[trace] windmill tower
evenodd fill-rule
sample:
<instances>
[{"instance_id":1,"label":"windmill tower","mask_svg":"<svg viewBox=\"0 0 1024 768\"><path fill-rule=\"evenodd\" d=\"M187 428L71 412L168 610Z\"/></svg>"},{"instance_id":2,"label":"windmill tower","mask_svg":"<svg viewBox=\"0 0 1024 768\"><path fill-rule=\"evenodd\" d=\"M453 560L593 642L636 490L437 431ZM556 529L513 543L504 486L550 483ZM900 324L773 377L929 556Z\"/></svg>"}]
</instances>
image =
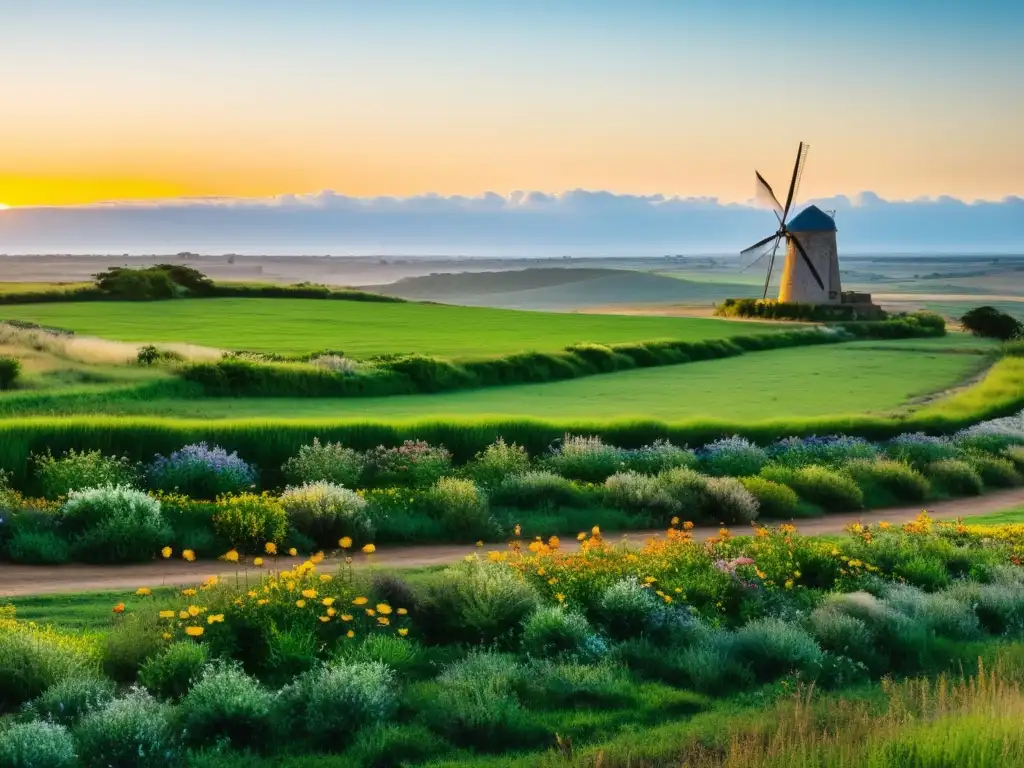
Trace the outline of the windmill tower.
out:
<instances>
[{"instance_id":1,"label":"windmill tower","mask_svg":"<svg viewBox=\"0 0 1024 768\"><path fill-rule=\"evenodd\" d=\"M836 227L833 218L812 204L786 224L803 172L810 145L800 143L785 206L780 203L771 188L761 174L755 171L757 197L772 207L778 221L778 230L742 252L741 258L750 259L744 270L767 260L768 265L763 296L766 299L779 244L785 239L787 246L779 297L779 301L818 304L841 304L842 297L836 240Z\"/></svg>"}]
</instances>

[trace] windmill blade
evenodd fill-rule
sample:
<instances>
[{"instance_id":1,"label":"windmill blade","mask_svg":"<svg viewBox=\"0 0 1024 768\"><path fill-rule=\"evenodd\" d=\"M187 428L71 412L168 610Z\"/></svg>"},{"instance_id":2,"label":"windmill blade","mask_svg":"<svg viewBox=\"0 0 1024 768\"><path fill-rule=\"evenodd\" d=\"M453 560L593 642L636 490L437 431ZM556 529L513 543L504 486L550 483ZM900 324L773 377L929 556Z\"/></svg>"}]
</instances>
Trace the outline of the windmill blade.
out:
<instances>
[{"instance_id":1,"label":"windmill blade","mask_svg":"<svg viewBox=\"0 0 1024 768\"><path fill-rule=\"evenodd\" d=\"M825 285L819 273L800 242L795 236L788 234L790 241L794 243L803 259L810 270L814 278L821 289L825 291Z\"/></svg>"},{"instance_id":2,"label":"windmill blade","mask_svg":"<svg viewBox=\"0 0 1024 768\"><path fill-rule=\"evenodd\" d=\"M774 249L777 248L778 240L777 237L775 241L762 249L758 255L751 261L741 264L740 272L745 272L750 270L757 266L765 264L771 256ZM755 253L755 251L750 251L750 253Z\"/></svg>"},{"instance_id":3,"label":"windmill blade","mask_svg":"<svg viewBox=\"0 0 1024 768\"><path fill-rule=\"evenodd\" d=\"M759 249L773 239L778 238L782 231L778 231L764 238L758 242L740 252L741 257Z\"/></svg>"},{"instance_id":4,"label":"windmill blade","mask_svg":"<svg viewBox=\"0 0 1024 768\"><path fill-rule=\"evenodd\" d=\"M766 299L769 286L774 265L776 253L781 239L781 237L776 240L774 245L770 252L770 259L766 277L763 295L762 299Z\"/></svg>"},{"instance_id":5,"label":"windmill blade","mask_svg":"<svg viewBox=\"0 0 1024 768\"><path fill-rule=\"evenodd\" d=\"M793 173L785 206L782 215L782 222L784 223L787 217L793 201L801 177L809 146L801 142L798 148L798 152L794 167Z\"/></svg>"},{"instance_id":6,"label":"windmill blade","mask_svg":"<svg viewBox=\"0 0 1024 768\"><path fill-rule=\"evenodd\" d=\"M783 208L774 193L771 187L760 173L755 170L755 198L773 209L780 220L783 212Z\"/></svg>"}]
</instances>

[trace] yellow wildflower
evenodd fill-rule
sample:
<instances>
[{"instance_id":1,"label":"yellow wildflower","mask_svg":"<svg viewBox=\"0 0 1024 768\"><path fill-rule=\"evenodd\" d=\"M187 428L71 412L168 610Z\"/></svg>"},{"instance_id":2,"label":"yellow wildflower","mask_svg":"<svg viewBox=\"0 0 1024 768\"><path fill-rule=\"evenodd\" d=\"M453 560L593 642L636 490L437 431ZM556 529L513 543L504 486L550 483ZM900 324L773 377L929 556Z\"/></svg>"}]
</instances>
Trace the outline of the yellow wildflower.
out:
<instances>
[{"instance_id":1,"label":"yellow wildflower","mask_svg":"<svg viewBox=\"0 0 1024 768\"><path fill-rule=\"evenodd\" d=\"M554 595L555 599L560 603L565 601L566 597L564 593L559 592Z\"/></svg>"},{"instance_id":2,"label":"yellow wildflower","mask_svg":"<svg viewBox=\"0 0 1024 768\"><path fill-rule=\"evenodd\" d=\"M345 549L351 549L353 542L350 536L345 536L340 538L338 542L340 548Z\"/></svg>"},{"instance_id":3,"label":"yellow wildflower","mask_svg":"<svg viewBox=\"0 0 1024 768\"><path fill-rule=\"evenodd\" d=\"M273 542L265 542L265 553L272 556L277 554L277 545Z\"/></svg>"},{"instance_id":4,"label":"yellow wildflower","mask_svg":"<svg viewBox=\"0 0 1024 768\"><path fill-rule=\"evenodd\" d=\"M186 619L190 618L190 613L189 615L188 611L183 610L178 613L178 615L179 619L186 620Z\"/></svg>"},{"instance_id":5,"label":"yellow wildflower","mask_svg":"<svg viewBox=\"0 0 1024 768\"><path fill-rule=\"evenodd\" d=\"M387 615L392 613L392 609L389 604L384 603L376 604L376 609L378 613L382 614Z\"/></svg>"},{"instance_id":6,"label":"yellow wildflower","mask_svg":"<svg viewBox=\"0 0 1024 768\"><path fill-rule=\"evenodd\" d=\"M319 580L324 583L332 581L333 577L329 574L322 574L319 576Z\"/></svg>"},{"instance_id":7,"label":"yellow wildflower","mask_svg":"<svg viewBox=\"0 0 1024 768\"><path fill-rule=\"evenodd\" d=\"M484 543L482 540L478 540L475 545L477 547L483 547Z\"/></svg>"},{"instance_id":8,"label":"yellow wildflower","mask_svg":"<svg viewBox=\"0 0 1024 768\"><path fill-rule=\"evenodd\" d=\"M372 617L376 615L376 611L375 610L371 608L367 608L366 610L365 608L366 615Z\"/></svg>"},{"instance_id":9,"label":"yellow wildflower","mask_svg":"<svg viewBox=\"0 0 1024 768\"><path fill-rule=\"evenodd\" d=\"M196 589L192 588L182 590L182 596L195 596L197 593Z\"/></svg>"},{"instance_id":10,"label":"yellow wildflower","mask_svg":"<svg viewBox=\"0 0 1024 768\"><path fill-rule=\"evenodd\" d=\"M330 616L326 615L322 615L318 617L320 622L326 623L330 621Z\"/></svg>"},{"instance_id":11,"label":"yellow wildflower","mask_svg":"<svg viewBox=\"0 0 1024 768\"><path fill-rule=\"evenodd\" d=\"M406 608L398 608L396 611L398 615L407 615L408 612Z\"/></svg>"},{"instance_id":12,"label":"yellow wildflower","mask_svg":"<svg viewBox=\"0 0 1024 768\"><path fill-rule=\"evenodd\" d=\"M190 605L187 609L190 616L194 617L199 615L203 611L199 607L194 605Z\"/></svg>"},{"instance_id":13,"label":"yellow wildflower","mask_svg":"<svg viewBox=\"0 0 1024 768\"><path fill-rule=\"evenodd\" d=\"M517 523L514 527L513 531L514 535L514 536L519 537L521 534L521 526Z\"/></svg>"},{"instance_id":14,"label":"yellow wildflower","mask_svg":"<svg viewBox=\"0 0 1024 768\"><path fill-rule=\"evenodd\" d=\"M686 531L688 531L693 529L694 527L694 523L690 521L685 521L682 527Z\"/></svg>"},{"instance_id":15,"label":"yellow wildflower","mask_svg":"<svg viewBox=\"0 0 1024 768\"><path fill-rule=\"evenodd\" d=\"M237 551L233 549L231 549L223 555L220 558L229 563L237 563L239 560L239 555Z\"/></svg>"},{"instance_id":16,"label":"yellow wildflower","mask_svg":"<svg viewBox=\"0 0 1024 768\"><path fill-rule=\"evenodd\" d=\"M210 614L207 619L208 624L220 623L224 623L224 614Z\"/></svg>"},{"instance_id":17,"label":"yellow wildflower","mask_svg":"<svg viewBox=\"0 0 1024 768\"><path fill-rule=\"evenodd\" d=\"M337 610L335 608L331 607L327 609L327 615L332 617L336 615L337 614Z\"/></svg>"},{"instance_id":18,"label":"yellow wildflower","mask_svg":"<svg viewBox=\"0 0 1024 768\"><path fill-rule=\"evenodd\" d=\"M173 636L169 633L163 633L161 637L165 640L170 640Z\"/></svg>"},{"instance_id":19,"label":"yellow wildflower","mask_svg":"<svg viewBox=\"0 0 1024 768\"><path fill-rule=\"evenodd\" d=\"M588 535L584 532L579 532L576 537L578 541L584 541Z\"/></svg>"},{"instance_id":20,"label":"yellow wildflower","mask_svg":"<svg viewBox=\"0 0 1024 768\"><path fill-rule=\"evenodd\" d=\"M252 598L256 598L259 594L253 590L248 591L248 597Z\"/></svg>"},{"instance_id":21,"label":"yellow wildflower","mask_svg":"<svg viewBox=\"0 0 1024 768\"><path fill-rule=\"evenodd\" d=\"M148 588L143 587L136 590L136 595L141 596L148 596L152 595L152 591Z\"/></svg>"},{"instance_id":22,"label":"yellow wildflower","mask_svg":"<svg viewBox=\"0 0 1024 768\"><path fill-rule=\"evenodd\" d=\"M367 544L362 548L362 552L367 555L372 554L376 551L375 544Z\"/></svg>"},{"instance_id":23,"label":"yellow wildflower","mask_svg":"<svg viewBox=\"0 0 1024 768\"><path fill-rule=\"evenodd\" d=\"M159 617L163 619L173 619L175 614L174 610L161 610L159 613Z\"/></svg>"},{"instance_id":24,"label":"yellow wildflower","mask_svg":"<svg viewBox=\"0 0 1024 768\"><path fill-rule=\"evenodd\" d=\"M188 562L194 562L196 558L195 552L191 549L187 549L182 552L182 558Z\"/></svg>"},{"instance_id":25,"label":"yellow wildflower","mask_svg":"<svg viewBox=\"0 0 1024 768\"><path fill-rule=\"evenodd\" d=\"M309 599L314 599L318 596L316 590L312 589L306 589L301 592L303 597Z\"/></svg>"},{"instance_id":26,"label":"yellow wildflower","mask_svg":"<svg viewBox=\"0 0 1024 768\"><path fill-rule=\"evenodd\" d=\"M354 631L350 630L346 633L346 638L353 638L355 635Z\"/></svg>"},{"instance_id":27,"label":"yellow wildflower","mask_svg":"<svg viewBox=\"0 0 1024 768\"><path fill-rule=\"evenodd\" d=\"M342 614L340 617L342 621L348 622L352 620L353 616L350 614Z\"/></svg>"},{"instance_id":28,"label":"yellow wildflower","mask_svg":"<svg viewBox=\"0 0 1024 768\"><path fill-rule=\"evenodd\" d=\"M325 606L329 607L335 602L335 598L331 597L326 597L322 599L321 603Z\"/></svg>"},{"instance_id":29,"label":"yellow wildflower","mask_svg":"<svg viewBox=\"0 0 1024 768\"><path fill-rule=\"evenodd\" d=\"M679 525L680 519L678 516L675 516L671 518L670 525L675 526Z\"/></svg>"},{"instance_id":30,"label":"yellow wildflower","mask_svg":"<svg viewBox=\"0 0 1024 768\"><path fill-rule=\"evenodd\" d=\"M352 603L357 606L364 605L368 602L368 598L359 596L353 599Z\"/></svg>"},{"instance_id":31,"label":"yellow wildflower","mask_svg":"<svg viewBox=\"0 0 1024 768\"><path fill-rule=\"evenodd\" d=\"M186 634L192 637L197 637L201 636L204 632L204 628L200 626L190 626L185 629Z\"/></svg>"},{"instance_id":32,"label":"yellow wildflower","mask_svg":"<svg viewBox=\"0 0 1024 768\"><path fill-rule=\"evenodd\" d=\"M161 553L163 558L167 559L171 557L173 553L172 547L166 546L161 549Z\"/></svg>"},{"instance_id":33,"label":"yellow wildflower","mask_svg":"<svg viewBox=\"0 0 1024 768\"><path fill-rule=\"evenodd\" d=\"M386 626L390 624L390 618L383 616L377 617L377 623L383 626Z\"/></svg>"},{"instance_id":34,"label":"yellow wildflower","mask_svg":"<svg viewBox=\"0 0 1024 768\"><path fill-rule=\"evenodd\" d=\"M408 631L410 631L406 628L400 628L397 632L399 636L404 637L408 635Z\"/></svg>"},{"instance_id":35,"label":"yellow wildflower","mask_svg":"<svg viewBox=\"0 0 1024 768\"><path fill-rule=\"evenodd\" d=\"M298 556L297 555L297 549L293 547L288 549L288 555L292 557Z\"/></svg>"},{"instance_id":36,"label":"yellow wildflower","mask_svg":"<svg viewBox=\"0 0 1024 768\"><path fill-rule=\"evenodd\" d=\"M595 536L599 536L600 534L600 530L599 526L594 526L591 530L591 534Z\"/></svg>"},{"instance_id":37,"label":"yellow wildflower","mask_svg":"<svg viewBox=\"0 0 1024 768\"><path fill-rule=\"evenodd\" d=\"M304 608L306 605L306 601L302 599L300 599L296 601L295 605L299 608Z\"/></svg>"}]
</instances>

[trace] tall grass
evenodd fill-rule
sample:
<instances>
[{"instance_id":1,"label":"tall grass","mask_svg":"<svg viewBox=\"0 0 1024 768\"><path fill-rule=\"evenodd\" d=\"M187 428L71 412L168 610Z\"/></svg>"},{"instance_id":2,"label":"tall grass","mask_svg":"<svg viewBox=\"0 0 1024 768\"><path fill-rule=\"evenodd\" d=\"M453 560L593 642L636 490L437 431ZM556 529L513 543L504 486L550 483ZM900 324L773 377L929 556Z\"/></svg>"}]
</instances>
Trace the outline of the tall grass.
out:
<instances>
[{"instance_id":1,"label":"tall grass","mask_svg":"<svg viewBox=\"0 0 1024 768\"><path fill-rule=\"evenodd\" d=\"M85 363L98 364L123 364L137 361L139 349L146 344L116 341L95 337L56 332L42 328L29 328L5 322L0 322L0 344L23 347L49 353L61 357ZM162 350L176 353L186 360L209 361L219 359L223 353L218 349L183 343L162 343L155 346Z\"/></svg>"}]
</instances>

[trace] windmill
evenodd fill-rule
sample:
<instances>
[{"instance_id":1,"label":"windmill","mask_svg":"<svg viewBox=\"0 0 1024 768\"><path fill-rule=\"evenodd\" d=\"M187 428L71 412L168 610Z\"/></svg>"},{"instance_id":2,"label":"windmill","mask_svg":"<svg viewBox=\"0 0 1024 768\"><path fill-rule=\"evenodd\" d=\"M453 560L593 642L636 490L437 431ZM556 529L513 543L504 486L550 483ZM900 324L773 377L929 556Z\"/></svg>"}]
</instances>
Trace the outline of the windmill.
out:
<instances>
[{"instance_id":1,"label":"windmill","mask_svg":"<svg viewBox=\"0 0 1024 768\"><path fill-rule=\"evenodd\" d=\"M761 174L755 170L757 198L771 206L778 221L778 230L741 252L741 258L748 261L744 269L748 269L767 260L768 264L763 295L766 299L779 244L786 239L787 249L779 296L780 301L819 304L841 302L842 293L840 283L834 219L816 206L810 205L791 221L787 221L805 166L809 145L800 142L785 206L781 204L770 186Z\"/></svg>"}]
</instances>

